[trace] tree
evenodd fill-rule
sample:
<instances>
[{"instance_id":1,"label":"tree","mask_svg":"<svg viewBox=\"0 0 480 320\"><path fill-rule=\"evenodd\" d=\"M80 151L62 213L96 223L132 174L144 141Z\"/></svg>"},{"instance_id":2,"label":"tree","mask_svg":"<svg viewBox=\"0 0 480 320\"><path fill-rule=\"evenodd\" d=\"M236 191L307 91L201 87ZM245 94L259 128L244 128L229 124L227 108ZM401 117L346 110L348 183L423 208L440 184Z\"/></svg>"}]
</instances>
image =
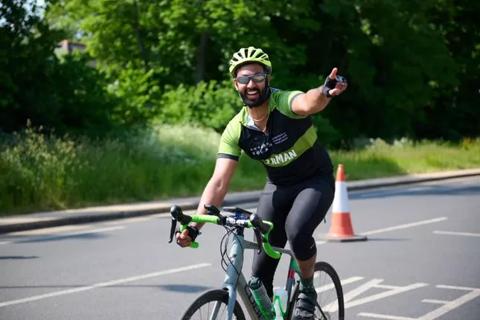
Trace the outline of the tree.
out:
<instances>
[{"instance_id":1,"label":"tree","mask_svg":"<svg viewBox=\"0 0 480 320\"><path fill-rule=\"evenodd\" d=\"M419 3L396 1L299 0L293 5L290 1L216 0L176 0L153 2L142 0L114 2L106 0L59 0L56 5L65 9L51 12L51 19L56 21L54 12L67 12L70 18L63 17L57 21L70 21L81 28L82 41L87 44L89 52L96 60L99 69L107 75L110 93L122 101L121 114L134 116L122 122L129 123L167 113L160 110L178 92L194 92L197 84L224 81L227 77L227 62L233 52L239 48L251 45L261 47L270 54L273 64L273 85L280 88L306 90L320 85L333 66L338 66L349 80L350 89L322 114L327 121L318 121L334 128L347 143L358 136L380 137L391 139L404 136L419 137L451 137L463 134L478 135L478 128L467 119L478 119L480 113L472 102L478 96L479 34L475 19L479 12L479 5L460 0L432 0ZM187 104L193 107L199 99L193 98ZM453 126L449 123L451 118L456 120ZM213 91L217 86L208 84ZM175 91L169 96L168 90Z\"/></svg>"},{"instance_id":2,"label":"tree","mask_svg":"<svg viewBox=\"0 0 480 320\"><path fill-rule=\"evenodd\" d=\"M78 55L65 57L61 60L54 54L54 50L63 35L60 31L51 29L41 17L35 2L28 8L30 1L22 0L9 0L3 2L0 8L1 17L0 28L0 83L2 95L0 97L0 129L8 132L20 129L30 120L33 126L44 126L50 129L56 129L61 132L70 131L94 131L98 133L110 127L110 112L113 106L113 101L106 91L102 76L94 69L87 65L88 57Z\"/></svg>"},{"instance_id":3,"label":"tree","mask_svg":"<svg viewBox=\"0 0 480 320\"><path fill-rule=\"evenodd\" d=\"M458 83L454 86L443 88L437 88L435 101L428 108L426 118L417 124L417 135L424 137L433 138L458 139L464 136L479 136L480 113L477 102L480 96L480 28L476 18L480 15L480 3L461 0L437 0L428 15L429 19L438 31L442 34L444 43L448 47L450 56L455 60L458 72Z\"/></svg>"}]
</instances>

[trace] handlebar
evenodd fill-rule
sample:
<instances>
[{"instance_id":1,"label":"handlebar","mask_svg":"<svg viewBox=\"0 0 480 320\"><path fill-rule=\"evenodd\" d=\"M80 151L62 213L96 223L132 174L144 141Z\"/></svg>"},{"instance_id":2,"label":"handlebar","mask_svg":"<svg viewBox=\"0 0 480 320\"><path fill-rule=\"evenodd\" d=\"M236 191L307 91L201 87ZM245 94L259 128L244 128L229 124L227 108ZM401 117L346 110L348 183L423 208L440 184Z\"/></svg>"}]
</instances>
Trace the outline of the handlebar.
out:
<instances>
[{"instance_id":1,"label":"handlebar","mask_svg":"<svg viewBox=\"0 0 480 320\"><path fill-rule=\"evenodd\" d=\"M188 215L183 213L182 209L178 206L175 205L171 207L170 212L172 219L169 244L171 243L176 232L183 232L187 227L190 222L201 223L210 223L224 226L244 228L253 228L259 248L261 248L271 257L278 260L281 256L281 253L273 249L269 241L269 237L270 233L273 228L273 225L270 221L262 220L259 216L241 208L235 207L224 207L223 211L235 214L231 216L226 216L221 214L219 209L212 205L204 205L207 211L207 215ZM196 249L199 245L198 242L192 242L191 247ZM180 222L180 231L176 231L176 225L177 221Z\"/></svg>"}]
</instances>

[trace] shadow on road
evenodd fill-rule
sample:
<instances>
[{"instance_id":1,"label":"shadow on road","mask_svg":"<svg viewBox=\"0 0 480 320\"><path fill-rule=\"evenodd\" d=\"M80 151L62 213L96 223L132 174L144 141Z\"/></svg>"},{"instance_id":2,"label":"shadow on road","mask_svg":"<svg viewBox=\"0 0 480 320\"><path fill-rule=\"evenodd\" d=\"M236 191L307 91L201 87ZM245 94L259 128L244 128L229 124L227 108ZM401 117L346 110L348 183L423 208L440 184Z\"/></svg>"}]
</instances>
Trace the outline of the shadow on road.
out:
<instances>
[{"instance_id":1,"label":"shadow on road","mask_svg":"<svg viewBox=\"0 0 480 320\"><path fill-rule=\"evenodd\" d=\"M94 233L85 233L83 234L77 234L55 235L48 236L50 235L48 235L25 239L24 240L20 239L13 241L16 243L36 243L43 242L58 241L67 239L88 240L93 240L102 239L108 237L106 234Z\"/></svg>"},{"instance_id":2,"label":"shadow on road","mask_svg":"<svg viewBox=\"0 0 480 320\"><path fill-rule=\"evenodd\" d=\"M35 259L40 258L37 256L0 256L0 260L16 260L31 259Z\"/></svg>"},{"instance_id":3,"label":"shadow on road","mask_svg":"<svg viewBox=\"0 0 480 320\"><path fill-rule=\"evenodd\" d=\"M211 287L209 287L197 285L195 285L173 284L168 284L170 285L164 285L158 286L168 291L181 292L196 293L205 291Z\"/></svg>"},{"instance_id":4,"label":"shadow on road","mask_svg":"<svg viewBox=\"0 0 480 320\"><path fill-rule=\"evenodd\" d=\"M205 291L212 288L211 287L195 285L169 284L171 285L146 285L118 284L120 285L115 285L99 287L98 289L115 288L159 288L168 291L181 292L196 293ZM27 285L5 286L0 286L0 290L5 289L37 289L42 288L57 289L61 289L65 288L70 289L81 288L85 288L89 286L85 284L67 284L59 285L53 284L51 285Z\"/></svg>"}]
</instances>

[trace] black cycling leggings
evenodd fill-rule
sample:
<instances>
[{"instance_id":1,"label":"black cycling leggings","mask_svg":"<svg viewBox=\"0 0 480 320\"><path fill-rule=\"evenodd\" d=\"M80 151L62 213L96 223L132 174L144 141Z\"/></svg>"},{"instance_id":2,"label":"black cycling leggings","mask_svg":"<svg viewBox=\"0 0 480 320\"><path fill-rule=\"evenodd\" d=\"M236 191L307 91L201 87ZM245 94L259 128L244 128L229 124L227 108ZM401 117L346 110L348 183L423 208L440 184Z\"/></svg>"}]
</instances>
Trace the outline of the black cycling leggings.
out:
<instances>
[{"instance_id":1,"label":"black cycling leggings","mask_svg":"<svg viewBox=\"0 0 480 320\"><path fill-rule=\"evenodd\" d=\"M335 186L333 176L323 177L317 176L298 184L290 186L278 186L267 182L260 198L257 213L261 218L274 222L274 227L269 238L273 246L284 247L288 239L292 251L298 260L307 260L316 254L316 245L313 236L313 232L325 216L333 200ZM273 279L279 260L271 258L262 251L259 253L255 253L253 262L252 275L261 279L270 296L273 296Z\"/></svg>"}]
</instances>

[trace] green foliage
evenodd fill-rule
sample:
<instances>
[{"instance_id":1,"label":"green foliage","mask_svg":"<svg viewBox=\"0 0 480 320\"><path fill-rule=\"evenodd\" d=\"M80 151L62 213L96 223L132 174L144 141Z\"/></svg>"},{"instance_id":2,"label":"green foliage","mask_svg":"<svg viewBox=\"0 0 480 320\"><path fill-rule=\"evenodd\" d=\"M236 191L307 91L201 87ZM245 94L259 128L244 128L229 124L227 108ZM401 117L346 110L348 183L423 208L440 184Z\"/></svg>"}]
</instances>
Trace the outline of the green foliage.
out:
<instances>
[{"instance_id":1,"label":"green foliage","mask_svg":"<svg viewBox=\"0 0 480 320\"><path fill-rule=\"evenodd\" d=\"M226 70L230 55L240 47L252 45L262 47L270 54L273 65L273 86L288 90L299 89L304 91L320 85L334 65L349 79L349 89L343 96L336 98L317 121L321 129L327 128L327 144L350 146L356 137L362 136L392 139L404 136L458 140L465 136L479 136L480 112L477 107L480 60L480 30L476 21L480 11L480 3L463 0L434 0L417 3L401 1L298 0L293 4L287 0L239 1L211 0L194 1L178 0L164 1L58 0L46 1L45 20L35 6L36 1L8 0L1 4L0 36L0 125L3 131L17 130L30 118L34 124L41 124L62 131L97 131L116 125L142 125L153 119L170 123L195 123L221 130L226 124L227 115L237 108L239 102L223 82L228 76ZM52 54L55 44L65 36L73 37L87 45L88 57L70 57L61 62ZM95 60L96 68L85 67L85 61Z\"/></svg>"},{"instance_id":2,"label":"green foliage","mask_svg":"<svg viewBox=\"0 0 480 320\"><path fill-rule=\"evenodd\" d=\"M158 106L160 102L161 92L159 87L154 80L154 74L153 70L146 72L137 69L127 68L119 72L118 76L113 83L109 84L108 91L113 96L117 98L118 103L115 107L114 118L115 122L127 125L134 125L139 123L143 123L158 113Z\"/></svg>"},{"instance_id":3,"label":"green foliage","mask_svg":"<svg viewBox=\"0 0 480 320\"><path fill-rule=\"evenodd\" d=\"M79 26L83 42L88 44L89 52L97 60L99 68L107 73L112 87L122 82L115 94L122 100L120 109L126 123L150 117L170 121L186 115L182 122L198 121L202 125L212 125L213 121L204 121L205 117L193 115L198 107L207 104L193 98L181 105L172 101L186 93L203 97L209 96L190 86L196 83L215 81L220 82L226 78L226 65L230 55L240 47L249 45L260 46L270 53L273 64L273 85L280 88L307 90L322 83L325 75L336 65L348 77L350 86L346 94L334 102L321 116L328 121L334 135L331 139L336 145L341 138L347 146L358 135L383 137L389 139L401 136L419 136L455 138L465 134L476 136L479 128L470 119L477 119L480 115L473 101L478 98L479 38L480 33L474 17L480 12L480 5L463 1L435 0L420 3L375 1L300 0L292 4L288 1L262 1L261 5L252 0L227 1L221 0L186 1L182 0L153 2L142 0L114 2L106 0L63 0L56 3L49 12L49 20L69 29ZM174 112L169 106L179 107L183 112ZM207 85L207 90L218 90L215 85ZM214 128L220 128L226 124L213 123ZM223 121L222 117L211 116L219 121ZM154 109L158 104L163 110Z\"/></svg>"},{"instance_id":4,"label":"green foliage","mask_svg":"<svg viewBox=\"0 0 480 320\"><path fill-rule=\"evenodd\" d=\"M46 135L28 126L24 132L14 134L9 144L3 141L0 151L0 179L1 201L0 210L15 208L33 209L46 207L63 207L66 195L75 187L76 181L69 178L69 173L83 167L77 156L78 147L67 137L60 139Z\"/></svg>"},{"instance_id":5,"label":"green foliage","mask_svg":"<svg viewBox=\"0 0 480 320\"><path fill-rule=\"evenodd\" d=\"M334 32L344 37L330 39L331 45L344 55L341 62L350 81L349 94L342 98L340 110L329 110L328 114L334 126L350 139L361 133L367 136L380 136L388 138L414 134L417 123L426 119L426 109L433 104L438 91L455 87L458 82L456 64L442 38L441 32L432 25L428 18L428 13L432 6L432 2L424 2L421 6L413 5L407 2L397 2L375 1L361 2L355 5L345 1L328 1L325 6L325 13L331 24L339 27ZM436 82L436 88L429 85L432 81Z\"/></svg>"},{"instance_id":6,"label":"green foliage","mask_svg":"<svg viewBox=\"0 0 480 320\"><path fill-rule=\"evenodd\" d=\"M3 2L0 8L1 17L0 24L0 98L0 129L9 132L24 126L29 118L34 125L41 125L61 132L72 131L88 131L93 133L102 131L109 127L111 122L109 116L114 102L106 92L104 79L97 70L88 66L89 57L79 55L67 56L60 60L54 55L54 49L63 34L53 30L36 14L35 6L28 9L27 1L10 1Z\"/></svg>"},{"instance_id":7,"label":"green foliage","mask_svg":"<svg viewBox=\"0 0 480 320\"><path fill-rule=\"evenodd\" d=\"M363 147L358 149L347 151L332 151L332 158L335 164L342 163L345 165L349 174L348 179L352 180L409 174L433 172L445 170L449 170L475 168L480 165L480 139L466 139L458 143L439 141L434 142L425 140L415 141L404 138L388 143L380 138L375 139L369 139Z\"/></svg>"},{"instance_id":8,"label":"green foliage","mask_svg":"<svg viewBox=\"0 0 480 320\"><path fill-rule=\"evenodd\" d=\"M480 95L479 87L480 79L480 28L477 20L480 13L480 2L439 0L434 2L429 15L433 26L442 34L443 40L449 49L449 53L456 61L459 82L457 86L445 89L437 88L436 92L437 98L434 104L428 106L427 116L418 126L417 135L428 138L436 138L440 137L451 140L460 140L464 136L478 136L479 132L480 114L477 101Z\"/></svg>"},{"instance_id":9,"label":"green foliage","mask_svg":"<svg viewBox=\"0 0 480 320\"><path fill-rule=\"evenodd\" d=\"M19 133L0 136L0 214L69 208L97 204L143 201L182 196L193 196L199 194L210 177L213 168L220 135L215 131L190 126L177 126L163 125L137 131L129 131L121 136L98 139L63 136L55 136L30 127ZM349 180L422 172L478 167L480 163L480 139L465 139L459 144L401 139L390 144L380 139L366 141L365 147L352 151L333 151L332 156L335 165L342 162L346 166ZM231 184L231 190L260 190L265 182L265 170L259 162L242 156L236 173Z\"/></svg>"},{"instance_id":10,"label":"green foliage","mask_svg":"<svg viewBox=\"0 0 480 320\"><path fill-rule=\"evenodd\" d=\"M323 146L334 147L338 147L341 143L341 136L340 132L333 127L328 119L325 118L320 115L315 115L313 118L313 122L317 130L318 139Z\"/></svg>"},{"instance_id":11,"label":"green foliage","mask_svg":"<svg viewBox=\"0 0 480 320\"><path fill-rule=\"evenodd\" d=\"M0 142L0 212L19 212L35 210L60 209L96 203L120 202L195 194L201 191L212 172L219 136L211 130L177 126L164 126L135 132L131 130L128 135L100 139L84 138L59 137L28 127L25 131L15 134L8 139L5 135Z\"/></svg>"},{"instance_id":12,"label":"green foliage","mask_svg":"<svg viewBox=\"0 0 480 320\"><path fill-rule=\"evenodd\" d=\"M216 81L202 82L194 86L187 86L181 85L166 91L162 97L160 114L156 119L156 121L167 123L199 124L206 127L212 128L219 132L223 130L228 122L239 109L241 108L242 104L230 81L225 81L220 83Z\"/></svg>"},{"instance_id":13,"label":"green foliage","mask_svg":"<svg viewBox=\"0 0 480 320\"><path fill-rule=\"evenodd\" d=\"M116 123L112 117L115 113L115 108L120 100L109 94L106 89L106 82L104 76L95 69L89 66L90 56L80 54L66 55L62 58L56 69L53 86L55 91L51 93L56 97L57 105L50 104L45 106L45 113L49 114L50 119L39 123L48 127L55 128L62 132L70 132L94 134L100 134L114 127ZM38 119L39 115L37 114L30 119ZM36 106L38 108L38 100Z\"/></svg>"}]
</instances>

